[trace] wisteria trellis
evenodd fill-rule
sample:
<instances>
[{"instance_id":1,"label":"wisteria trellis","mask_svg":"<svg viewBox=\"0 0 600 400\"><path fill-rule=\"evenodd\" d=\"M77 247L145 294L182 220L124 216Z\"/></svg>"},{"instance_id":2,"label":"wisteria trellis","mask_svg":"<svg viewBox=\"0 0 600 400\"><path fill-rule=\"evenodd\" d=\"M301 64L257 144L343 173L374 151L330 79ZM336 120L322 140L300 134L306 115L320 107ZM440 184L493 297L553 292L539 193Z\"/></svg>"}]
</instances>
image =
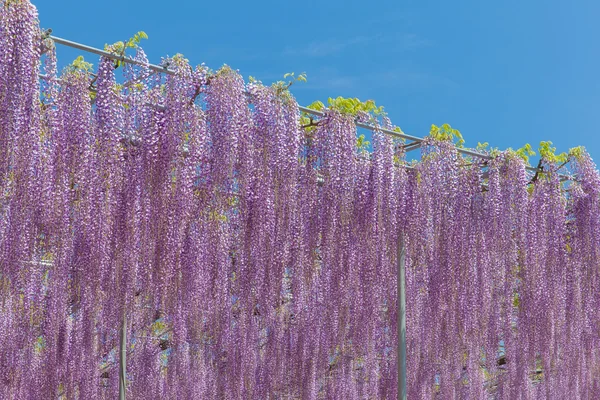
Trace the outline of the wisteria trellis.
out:
<instances>
[{"instance_id":1,"label":"wisteria trellis","mask_svg":"<svg viewBox=\"0 0 600 400\"><path fill-rule=\"evenodd\" d=\"M497 153L482 171L483 160L461 158L452 143L429 138L423 143L421 162L408 169L401 150L390 137L375 131L372 155L357 153L355 118L329 109L313 131L302 131L295 99L258 83L246 84L238 73L226 67L210 77L203 66L192 69L181 56L169 59L175 75L162 78L141 67L125 66L124 85L117 84L113 62L102 58L91 93L89 74L71 67L58 76L54 48L45 48L34 6L26 0L4 0L0 12L0 397L8 399L113 399L118 391L117 349L122 318L127 315L128 396L141 399L393 399L397 398L396 362L397 325L396 278L397 244L401 234L406 244L408 398L595 399L600 391L599 325L600 317L600 176L587 152L580 150L571 154L572 182L561 183L558 165L544 160L545 172L531 182L522 159L510 151ZM42 83L38 78L42 50L46 50ZM137 60L148 62L138 48Z\"/></svg>"}]
</instances>

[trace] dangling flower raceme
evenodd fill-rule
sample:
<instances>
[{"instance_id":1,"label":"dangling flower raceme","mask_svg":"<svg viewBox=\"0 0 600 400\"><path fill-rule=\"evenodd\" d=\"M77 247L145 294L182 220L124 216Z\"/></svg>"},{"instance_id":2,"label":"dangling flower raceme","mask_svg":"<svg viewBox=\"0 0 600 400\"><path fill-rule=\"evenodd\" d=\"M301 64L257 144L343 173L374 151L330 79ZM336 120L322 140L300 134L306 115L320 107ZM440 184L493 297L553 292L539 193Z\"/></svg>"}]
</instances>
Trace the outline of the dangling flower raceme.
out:
<instances>
[{"instance_id":1,"label":"dangling flower raceme","mask_svg":"<svg viewBox=\"0 0 600 400\"><path fill-rule=\"evenodd\" d=\"M136 398L397 398L398 288L396 275L403 242L405 251L408 390L410 398L478 398L592 398L600 383L597 377L600 241L599 174L590 156L581 149L571 152L571 186L561 180L561 166L544 159L542 172L531 177L516 152L494 152L491 157L462 158L449 139L437 134L423 140L421 161L409 166L401 145L376 127L372 154L357 148L356 122L373 122L365 112L352 115L331 107L308 129L301 128L299 106L288 92L253 81L247 86L238 72L226 67L211 76L203 65L195 69L180 55L167 59L173 75L152 74L143 50L137 47L135 58L142 66L126 66L122 80L115 75L117 64L103 57L93 80L89 68L68 67L59 77L54 47L40 34L35 8L26 0L6 0L0 10L0 358L0 398L112 398L118 389L119 330L127 333L127 393ZM45 76L38 82L40 54L45 51ZM382 128L392 129L391 122L383 117Z\"/></svg>"}]
</instances>

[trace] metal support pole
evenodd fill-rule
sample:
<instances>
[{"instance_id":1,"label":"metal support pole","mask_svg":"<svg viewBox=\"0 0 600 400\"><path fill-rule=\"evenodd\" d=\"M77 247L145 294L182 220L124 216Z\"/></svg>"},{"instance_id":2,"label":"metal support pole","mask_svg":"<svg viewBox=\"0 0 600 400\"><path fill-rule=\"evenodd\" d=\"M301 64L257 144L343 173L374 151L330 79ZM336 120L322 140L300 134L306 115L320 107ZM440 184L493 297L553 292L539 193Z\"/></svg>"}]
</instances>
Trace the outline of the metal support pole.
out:
<instances>
[{"instance_id":1,"label":"metal support pole","mask_svg":"<svg viewBox=\"0 0 600 400\"><path fill-rule=\"evenodd\" d=\"M398 237L397 253L398 251L397 264L397 290L398 316L398 347L397 351L398 357L398 400L407 400L406 373L406 316L405 309L406 305L405 288L405 264L406 250L403 232Z\"/></svg>"},{"instance_id":2,"label":"metal support pole","mask_svg":"<svg viewBox=\"0 0 600 400\"><path fill-rule=\"evenodd\" d=\"M119 400L126 400L126 361L127 341L127 337L126 333L127 331L126 324L127 324L125 311L123 314L123 321L121 329L120 342L120 360L119 383Z\"/></svg>"}]
</instances>

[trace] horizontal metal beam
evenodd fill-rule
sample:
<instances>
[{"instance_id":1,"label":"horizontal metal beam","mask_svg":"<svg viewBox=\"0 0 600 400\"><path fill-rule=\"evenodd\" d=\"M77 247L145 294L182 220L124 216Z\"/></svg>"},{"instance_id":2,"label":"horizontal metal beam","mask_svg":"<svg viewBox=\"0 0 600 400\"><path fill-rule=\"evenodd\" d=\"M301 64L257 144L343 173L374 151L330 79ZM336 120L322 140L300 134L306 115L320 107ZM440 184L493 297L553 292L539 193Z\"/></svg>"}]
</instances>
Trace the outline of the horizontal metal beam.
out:
<instances>
[{"instance_id":1,"label":"horizontal metal beam","mask_svg":"<svg viewBox=\"0 0 600 400\"><path fill-rule=\"evenodd\" d=\"M413 142L408 144L404 146L404 150L405 152L409 152L417 149L421 147L422 142L418 141L420 142Z\"/></svg>"},{"instance_id":2,"label":"horizontal metal beam","mask_svg":"<svg viewBox=\"0 0 600 400\"><path fill-rule=\"evenodd\" d=\"M412 140L414 141L407 146L411 146L410 150L413 150L418 147L415 143L420 143L424 141L424 138L414 136L403 133L396 132L391 130L359 122L355 125L372 131L378 130L386 134L405 139ZM462 154L480 158L487 160L492 160L493 156L464 148L456 147L457 151ZM325 113L305 107L299 106L300 111L317 116L323 117ZM539 169L535 167L526 166L526 170L534 172L543 172L543 169ZM561 177L565 177L563 174Z\"/></svg>"},{"instance_id":3,"label":"horizontal metal beam","mask_svg":"<svg viewBox=\"0 0 600 400\"><path fill-rule=\"evenodd\" d=\"M171 70L166 66L162 66L151 64L146 64L128 57L116 55L109 52L68 40L51 35L47 36L56 43L81 50L126 63L148 67L149 69L158 73L165 73L170 75L174 75L175 71ZM410 145L423 142L424 138L406 134L402 132L398 132L388 129L357 121L355 126L373 131L379 130L385 134L395 137L414 141ZM462 154L489 160L493 159L490 155L467 149L457 147L457 151ZM324 112L311 109L307 107L299 106L299 111L321 117L325 116ZM526 170L533 172L544 172L536 167L526 166ZM569 178L561 174L561 178L568 180Z\"/></svg>"},{"instance_id":4,"label":"horizontal metal beam","mask_svg":"<svg viewBox=\"0 0 600 400\"><path fill-rule=\"evenodd\" d=\"M420 142L423 141L423 138L418 137L380 127L376 127L372 125L360 122L356 122L356 126L367 129L373 131L378 130L388 135L396 137ZM311 109L303 106L299 106L299 110L306 113L321 117L326 116L324 112Z\"/></svg>"},{"instance_id":5,"label":"horizontal metal beam","mask_svg":"<svg viewBox=\"0 0 600 400\"><path fill-rule=\"evenodd\" d=\"M171 70L166 66L162 66L151 64L145 64L139 61L128 57L116 55L106 51L95 48L75 42L64 39L52 35L48 36L56 43L105 57L118 61L131 64L147 67L151 70L156 72L169 74L170 75L174 75L175 71Z\"/></svg>"}]
</instances>

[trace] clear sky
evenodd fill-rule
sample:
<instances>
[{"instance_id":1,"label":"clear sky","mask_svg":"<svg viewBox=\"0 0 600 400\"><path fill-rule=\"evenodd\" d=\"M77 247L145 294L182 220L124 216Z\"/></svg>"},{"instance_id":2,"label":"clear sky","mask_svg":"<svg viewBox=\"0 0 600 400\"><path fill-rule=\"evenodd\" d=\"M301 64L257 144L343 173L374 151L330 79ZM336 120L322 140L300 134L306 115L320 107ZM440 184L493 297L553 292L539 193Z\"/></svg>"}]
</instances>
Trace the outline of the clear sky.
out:
<instances>
[{"instance_id":1,"label":"clear sky","mask_svg":"<svg viewBox=\"0 0 600 400\"><path fill-rule=\"evenodd\" d=\"M517 148L528 142L536 149L541 140L551 140L561 152L578 145L586 146L594 159L600 160L600 144L596 124L600 109L600 0L563 1L545 0L491 2L478 0L448 1L357 1L353 0L303 1L130 1L32 0L38 7L42 27L54 29L54 35L97 47L127 39L141 29L150 37L142 44L152 63L159 63L162 56L182 53L195 65L203 62L215 70L225 63L240 71L245 78L251 75L267 83L280 79L287 72L307 72L308 83L294 85L292 90L301 105L338 96L372 99L384 106L393 122L407 133L422 136L428 134L431 124L449 123L463 133L468 147L475 147L478 142L489 142L492 146ZM58 53L61 65L72 61L80 52L60 46ZM85 59L97 63L97 57L88 54Z\"/></svg>"}]
</instances>

